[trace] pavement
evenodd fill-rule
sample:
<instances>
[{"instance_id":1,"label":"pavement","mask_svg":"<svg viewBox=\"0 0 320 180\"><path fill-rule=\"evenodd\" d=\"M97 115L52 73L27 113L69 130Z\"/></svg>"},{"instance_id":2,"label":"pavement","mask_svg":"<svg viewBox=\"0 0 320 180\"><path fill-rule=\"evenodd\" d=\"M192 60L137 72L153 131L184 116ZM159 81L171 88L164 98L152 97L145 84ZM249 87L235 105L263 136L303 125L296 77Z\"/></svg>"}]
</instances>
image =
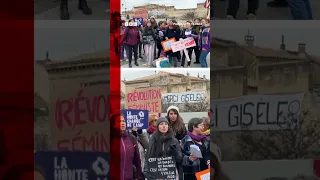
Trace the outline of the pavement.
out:
<instances>
[{"instance_id":1,"label":"pavement","mask_svg":"<svg viewBox=\"0 0 320 180\"><path fill-rule=\"evenodd\" d=\"M86 15L81 12L83 11L78 10L78 0L69 0L69 6L70 20L110 20L110 13L105 10L109 10L110 5L110 1L104 0L88 0L88 5L92 10L93 11L92 15ZM60 1L58 0L38 0L34 2L34 7L35 11L34 18L36 20L60 20Z\"/></svg>"},{"instance_id":2,"label":"pavement","mask_svg":"<svg viewBox=\"0 0 320 180\"><path fill-rule=\"evenodd\" d=\"M135 66L134 63L134 59L132 63L132 68L148 68L147 66L143 66L143 64L146 64L145 60L141 59L138 59L138 62L139 66ZM195 56L193 52L191 60L191 64L190 68L200 68L200 64L196 64L192 63L195 62ZM122 61L121 64L121 68L129 68L129 64L128 63L130 62L126 61ZM210 52L207 56L207 61L209 68L210 66ZM177 62L178 66L176 67L181 68L181 62ZM187 68L187 62L185 62L185 66L183 67ZM154 68L156 67L152 67L150 68ZM144 55L143 56L144 58Z\"/></svg>"},{"instance_id":3,"label":"pavement","mask_svg":"<svg viewBox=\"0 0 320 180\"><path fill-rule=\"evenodd\" d=\"M292 20L292 18L291 13L289 8L269 8L266 3L272 0L260 0L259 8L257 12L257 20ZM214 4L215 10L215 17L217 17L217 19L225 19L226 17L227 8L228 4L228 0L223 1L217 0L215 0ZM311 8L312 6L313 16L314 20L319 20L320 18L320 0L310 0ZM237 15L237 19L240 20L246 20L247 0L240 0L240 7Z\"/></svg>"}]
</instances>

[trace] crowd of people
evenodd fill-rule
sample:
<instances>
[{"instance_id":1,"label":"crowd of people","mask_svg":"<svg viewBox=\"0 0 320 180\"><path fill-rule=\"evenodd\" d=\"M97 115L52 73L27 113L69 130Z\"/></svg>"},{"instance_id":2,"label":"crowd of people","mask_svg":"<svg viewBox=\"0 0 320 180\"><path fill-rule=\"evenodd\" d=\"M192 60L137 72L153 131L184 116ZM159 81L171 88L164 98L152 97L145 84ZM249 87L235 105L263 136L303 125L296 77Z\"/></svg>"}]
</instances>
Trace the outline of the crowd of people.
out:
<instances>
[{"instance_id":1,"label":"crowd of people","mask_svg":"<svg viewBox=\"0 0 320 180\"><path fill-rule=\"evenodd\" d=\"M297 20L311 20L313 19L312 14L312 9L309 0L272 0L267 3L267 6L271 8L288 7L289 7L292 15L292 19ZM240 0L229 0L226 19L231 20L237 19L236 18L237 14L240 4ZM247 7L247 19L250 20L254 20L256 19L257 11L259 7L259 0L248 0ZM214 19L214 6L210 14ZM219 0L222 1L227 1L225 0Z\"/></svg>"},{"instance_id":2,"label":"crowd of people","mask_svg":"<svg viewBox=\"0 0 320 180\"><path fill-rule=\"evenodd\" d=\"M181 62L181 67L191 67L191 60L186 63L186 57L182 51L175 52L171 51L164 52L161 42L174 37L176 41L190 37L194 38L196 45L195 47L191 47L187 49L190 60L194 51L195 59L194 64L200 64L200 67L207 68L208 64L206 58L210 51L210 21L206 18L198 19L197 17L193 22L189 21L178 24L178 22L174 20L169 20L157 22L154 16L147 20L142 23L144 24L134 23L134 19L131 19L126 23L125 19L121 21L120 35L123 37L119 38L120 48L120 52L117 47L116 53L120 53L121 58L121 61L129 61L129 68L132 68L132 59L133 57L135 66L139 66L138 59L144 60L146 66L151 67L155 67L155 60L159 58L168 58L171 66L176 67L178 66L178 62Z\"/></svg>"},{"instance_id":3,"label":"crowd of people","mask_svg":"<svg viewBox=\"0 0 320 180\"><path fill-rule=\"evenodd\" d=\"M126 122L123 115L113 115L111 119L113 129L120 133L120 161L121 172L120 179L124 180L141 179L154 180L158 179L149 172L148 163L148 158L171 157L175 160L176 168L176 179L196 180L196 173L207 169L211 169L211 175L213 179L218 180L226 179L220 167L221 154L220 149L214 144L210 142L210 119L206 117L200 118L192 118L190 119L186 128L184 121L179 114L179 109L175 106L170 106L167 110L167 117L158 117L158 115L150 115L148 120L149 127L145 130L134 128L131 130L127 130ZM196 145L200 150L203 158L199 158L190 152L190 145ZM210 152L210 145L212 149Z\"/></svg>"}]
</instances>

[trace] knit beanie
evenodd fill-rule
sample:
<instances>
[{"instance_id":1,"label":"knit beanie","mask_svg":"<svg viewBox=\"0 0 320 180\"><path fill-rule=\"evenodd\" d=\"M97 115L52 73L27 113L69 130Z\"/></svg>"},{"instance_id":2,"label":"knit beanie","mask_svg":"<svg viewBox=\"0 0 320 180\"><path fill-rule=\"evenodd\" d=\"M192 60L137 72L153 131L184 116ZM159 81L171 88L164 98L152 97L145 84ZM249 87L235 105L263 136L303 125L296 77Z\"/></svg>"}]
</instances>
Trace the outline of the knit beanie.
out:
<instances>
[{"instance_id":1,"label":"knit beanie","mask_svg":"<svg viewBox=\"0 0 320 180\"><path fill-rule=\"evenodd\" d=\"M171 105L169 108L168 106L167 113L171 110L174 109L179 113L179 108L177 106Z\"/></svg>"},{"instance_id":2,"label":"knit beanie","mask_svg":"<svg viewBox=\"0 0 320 180\"><path fill-rule=\"evenodd\" d=\"M162 117L158 118L158 120L156 122L157 127L158 127L160 123L165 122L168 124L169 124L168 119L164 117Z\"/></svg>"}]
</instances>

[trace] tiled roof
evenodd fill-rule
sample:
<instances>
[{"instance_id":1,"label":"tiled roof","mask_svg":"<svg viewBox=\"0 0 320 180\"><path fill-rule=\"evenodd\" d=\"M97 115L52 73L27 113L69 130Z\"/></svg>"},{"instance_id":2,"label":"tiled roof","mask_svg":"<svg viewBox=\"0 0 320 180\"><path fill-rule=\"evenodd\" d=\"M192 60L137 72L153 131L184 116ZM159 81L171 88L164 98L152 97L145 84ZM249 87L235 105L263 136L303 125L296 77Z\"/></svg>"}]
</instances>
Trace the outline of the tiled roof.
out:
<instances>
[{"instance_id":1,"label":"tiled roof","mask_svg":"<svg viewBox=\"0 0 320 180\"><path fill-rule=\"evenodd\" d=\"M101 51L82 54L78 56L73 57L62 60L57 60L46 63L46 66L66 65L79 64L88 63L99 62L103 62L108 61L109 63L109 49L108 49Z\"/></svg>"}]
</instances>

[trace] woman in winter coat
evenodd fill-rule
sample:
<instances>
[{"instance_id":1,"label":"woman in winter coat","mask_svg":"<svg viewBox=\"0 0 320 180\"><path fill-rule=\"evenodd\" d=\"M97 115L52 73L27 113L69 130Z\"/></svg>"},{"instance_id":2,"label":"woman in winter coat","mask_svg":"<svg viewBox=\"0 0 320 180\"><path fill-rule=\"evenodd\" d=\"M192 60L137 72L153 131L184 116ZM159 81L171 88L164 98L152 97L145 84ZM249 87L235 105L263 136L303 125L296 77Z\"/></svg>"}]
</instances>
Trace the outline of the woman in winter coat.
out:
<instances>
[{"instance_id":1,"label":"woman in winter coat","mask_svg":"<svg viewBox=\"0 0 320 180\"><path fill-rule=\"evenodd\" d=\"M152 22L148 21L146 27L144 28L143 35L143 42L145 51L146 59L146 63L148 67L151 67L152 63L154 59L155 40L156 38L155 31L153 27L152 28L151 23Z\"/></svg>"},{"instance_id":2,"label":"woman in winter coat","mask_svg":"<svg viewBox=\"0 0 320 180\"><path fill-rule=\"evenodd\" d=\"M170 106L167 110L167 118L169 122L169 126L172 128L176 138L179 140L181 140L185 137L186 133L186 128L183 119L180 117L179 112L179 108L175 106Z\"/></svg>"},{"instance_id":3,"label":"woman in winter coat","mask_svg":"<svg viewBox=\"0 0 320 180\"><path fill-rule=\"evenodd\" d=\"M179 175L178 168L181 164L182 160L182 157L181 148L178 140L174 138L173 130L169 127L169 123L167 119L163 117L160 117L157 121L157 129L155 133L151 136L148 150L147 150L145 166L143 171L145 176L148 180L156 180L156 177L153 176L149 170L148 165L148 159L151 158L167 157L172 156L176 164L176 179L178 180L179 179Z\"/></svg>"},{"instance_id":4,"label":"woman in winter coat","mask_svg":"<svg viewBox=\"0 0 320 180\"><path fill-rule=\"evenodd\" d=\"M195 38L198 36L195 30L191 28L191 22L189 21L188 20L185 26L185 28L182 33L182 38L185 39L190 37L194 38L196 42L197 38L196 40ZM191 47L187 49L189 58L191 59L192 55L192 54L194 47ZM183 53L181 65L182 69L183 68L185 64L186 55ZM191 60L187 62L187 67L189 68L191 63Z\"/></svg>"},{"instance_id":5,"label":"woman in winter coat","mask_svg":"<svg viewBox=\"0 0 320 180\"><path fill-rule=\"evenodd\" d=\"M173 38L177 41L179 41L180 37L180 35L181 31L177 29L174 25L172 21L169 21L168 23L168 27L165 32L165 39L167 40ZM177 63L178 53L180 53L179 51L177 52L172 52L172 50L168 51L166 53L169 57L169 59L171 63L175 67L177 67Z\"/></svg>"},{"instance_id":6,"label":"woman in winter coat","mask_svg":"<svg viewBox=\"0 0 320 180\"><path fill-rule=\"evenodd\" d=\"M120 151L118 146L111 146L111 150L114 152L119 152L120 157L117 157L118 160L119 158L121 171L120 178L118 173L117 177L113 177L116 173L112 174L111 172L111 179L116 178L116 179L125 180L129 180L136 179L140 180L144 179L142 172L140 154L139 152L137 139L130 133L127 130L126 124L125 120L123 116L118 114L114 114L111 118L111 128L112 126L111 134L115 134L114 138L112 138L112 140L111 144L118 144L120 141ZM116 135L120 133L120 136ZM112 168L109 170L112 171Z\"/></svg>"},{"instance_id":7,"label":"woman in winter coat","mask_svg":"<svg viewBox=\"0 0 320 180\"><path fill-rule=\"evenodd\" d=\"M129 64L129 68L132 68L132 63L131 65L132 59L132 54L134 54L134 59L136 67L137 66L139 66L138 61L137 63L138 57L138 48L140 41L140 32L138 28L139 27L133 26L129 24L129 25L124 32L124 33L121 39L121 44L123 44L123 42L126 42L128 53ZM129 19L129 23L134 23L134 21L132 18L130 21Z\"/></svg>"},{"instance_id":8,"label":"woman in winter coat","mask_svg":"<svg viewBox=\"0 0 320 180\"><path fill-rule=\"evenodd\" d=\"M188 125L188 129L187 134L183 140L181 141L181 145L183 149L182 151L184 155L182 164L183 168L184 175L184 179L191 180L196 180L196 176L195 175L196 173L210 168L210 142L206 140L206 135L202 134L203 130L203 120L199 118L193 118L189 121ZM190 153L190 148L191 144L197 146L200 150L203 158L199 158L194 155Z\"/></svg>"},{"instance_id":9,"label":"woman in winter coat","mask_svg":"<svg viewBox=\"0 0 320 180\"><path fill-rule=\"evenodd\" d=\"M126 53L126 57L128 58L128 54L127 50L126 43L124 40L122 43L120 43L121 48L120 53L120 57L121 55L120 59L122 62L125 58L124 53ZM125 25L125 21L123 20L121 20L120 35L122 36L124 33L126 28Z\"/></svg>"}]
</instances>

